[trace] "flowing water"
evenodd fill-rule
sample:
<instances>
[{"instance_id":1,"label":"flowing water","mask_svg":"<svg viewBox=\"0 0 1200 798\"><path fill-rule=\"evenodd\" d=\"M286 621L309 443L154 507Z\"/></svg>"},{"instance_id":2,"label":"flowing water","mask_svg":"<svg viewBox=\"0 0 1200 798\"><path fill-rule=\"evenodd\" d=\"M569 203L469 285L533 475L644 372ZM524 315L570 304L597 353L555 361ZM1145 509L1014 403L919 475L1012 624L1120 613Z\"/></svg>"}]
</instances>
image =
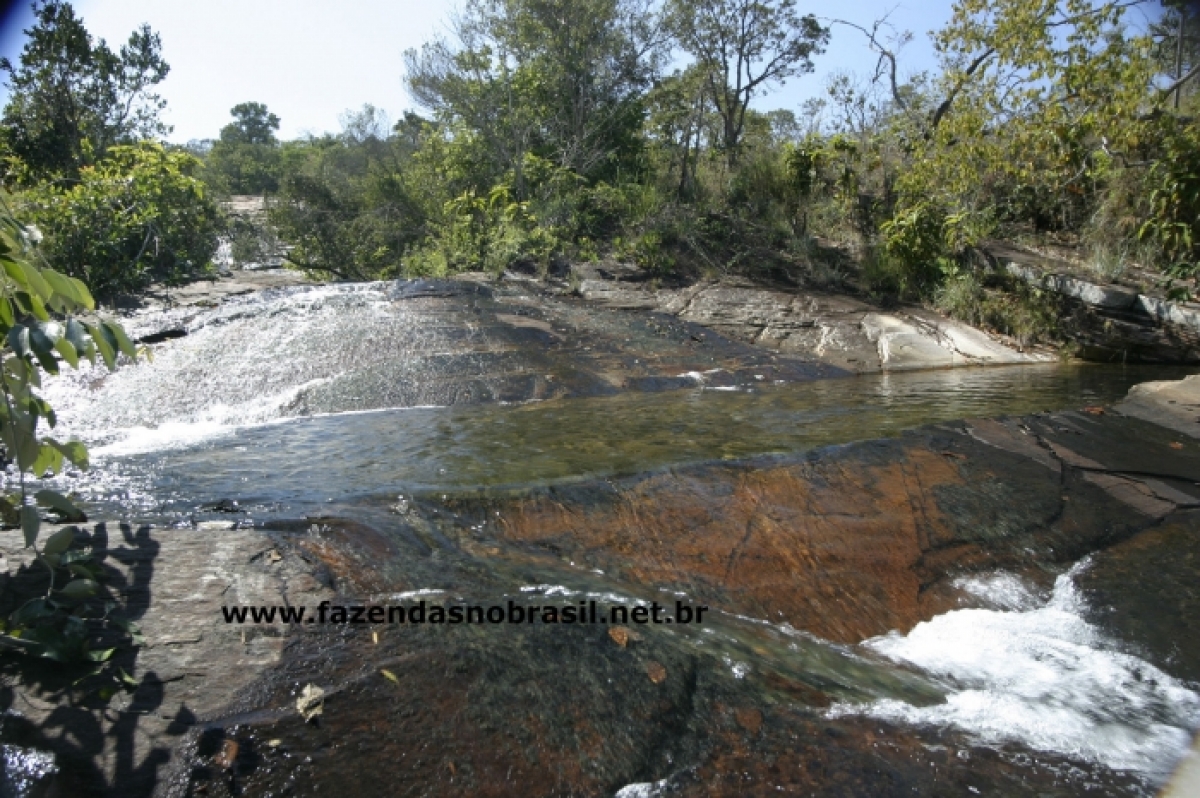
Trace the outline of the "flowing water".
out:
<instances>
[{"instance_id":1,"label":"flowing water","mask_svg":"<svg viewBox=\"0 0 1200 798\"><path fill-rule=\"evenodd\" d=\"M211 516L217 502L237 502L241 520L260 523L329 511L352 516L357 508L426 495L474 495L680 466L686 463L800 451L896 434L921 425L964 418L1029 413L1115 402L1136 382L1183 376L1175 368L1047 366L956 370L788 382L753 373L737 384L710 387L702 371L687 377L694 387L668 391L559 396L536 402L474 402L456 389L453 405L425 406L440 395L421 386L466 372L480 391L510 378L521 361L485 331L436 326L383 285L276 290L211 309L167 311L136 318L129 324L135 335L177 326L189 334L156 346L154 360L108 372L88 368L46 386L62 422L56 434L77 436L92 446L93 470L61 477L55 482L81 496L93 515L181 526ZM1129 773L1151 785L1162 781L1200 720L1200 695L1107 638L1086 620L1069 571L1046 594L1003 572L962 584L983 606L949 612L911 629L844 648L760 620L725 616L688 644L716 652L736 679L739 668L797 674L837 698L827 717L856 715L960 730L985 745L1012 743ZM513 575L504 595L581 597L628 590L606 583L604 575L563 572L532 584ZM542 360L537 369L567 369L569 364Z\"/></svg>"}]
</instances>

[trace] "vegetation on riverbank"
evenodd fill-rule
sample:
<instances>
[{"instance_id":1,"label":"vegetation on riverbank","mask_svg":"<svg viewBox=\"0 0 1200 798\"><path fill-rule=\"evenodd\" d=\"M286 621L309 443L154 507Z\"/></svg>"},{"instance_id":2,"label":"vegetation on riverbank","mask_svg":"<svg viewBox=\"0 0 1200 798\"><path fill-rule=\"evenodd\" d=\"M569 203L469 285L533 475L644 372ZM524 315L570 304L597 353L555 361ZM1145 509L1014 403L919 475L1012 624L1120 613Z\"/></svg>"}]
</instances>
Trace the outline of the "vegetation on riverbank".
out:
<instances>
[{"instance_id":1,"label":"vegetation on riverbank","mask_svg":"<svg viewBox=\"0 0 1200 798\"><path fill-rule=\"evenodd\" d=\"M259 102L240 103L218 139L180 151L146 144L164 133L153 88L168 73L157 36L144 26L118 54L92 41L66 2L38 3L38 22L19 66L4 64L12 90L3 142L7 181L18 189L17 206L47 234L46 255L59 270L88 279L100 296L205 272L220 228L212 195L267 194L270 222L295 266L331 279L360 279L516 268L565 274L572 262L608 258L636 263L656 277L736 271L811 285L857 289L881 299L923 299L965 319L1036 340L1046 302L996 276L978 252L988 239L1069 244L1105 278L1132 262L1155 271L1178 298L1192 294L1200 268L1200 132L1196 119L1200 21L1181 3L1153 0L959 0L949 23L934 35L940 71L906 76L903 46L912 38L882 20L869 27L814 16L793 0L705 0L701 5L643 0L468 0L445 38L406 54L406 86L420 109L394 122L370 104L343 116L341 133L280 142L278 118ZM801 109L758 111L765 89L804 76L832 41L861 48L871 73L839 75ZM255 233L239 221L234 244L253 252Z\"/></svg>"}]
</instances>

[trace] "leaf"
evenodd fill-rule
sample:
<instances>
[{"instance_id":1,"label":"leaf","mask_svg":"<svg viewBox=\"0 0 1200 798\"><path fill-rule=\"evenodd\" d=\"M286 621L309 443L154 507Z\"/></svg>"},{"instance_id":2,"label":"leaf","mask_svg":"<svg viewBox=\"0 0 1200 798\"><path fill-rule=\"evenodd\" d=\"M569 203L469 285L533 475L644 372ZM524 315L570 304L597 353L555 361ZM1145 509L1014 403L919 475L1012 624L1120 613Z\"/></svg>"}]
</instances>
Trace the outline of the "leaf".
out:
<instances>
[{"instance_id":1,"label":"leaf","mask_svg":"<svg viewBox=\"0 0 1200 798\"><path fill-rule=\"evenodd\" d=\"M27 602L11 614L9 620L14 624L20 626L30 626L43 619L54 615L54 610L44 598L37 598Z\"/></svg>"},{"instance_id":2,"label":"leaf","mask_svg":"<svg viewBox=\"0 0 1200 798\"><path fill-rule=\"evenodd\" d=\"M127 618L117 616L110 619L110 622L131 636L132 642L136 645L145 645L145 639L141 632L139 627Z\"/></svg>"},{"instance_id":3,"label":"leaf","mask_svg":"<svg viewBox=\"0 0 1200 798\"><path fill-rule=\"evenodd\" d=\"M86 579L93 579L97 576L97 572L93 568L78 562L71 562L66 564L69 570L74 576Z\"/></svg>"},{"instance_id":4,"label":"leaf","mask_svg":"<svg viewBox=\"0 0 1200 798\"><path fill-rule=\"evenodd\" d=\"M655 661L649 661L646 666L647 674L652 683L657 684L663 683L667 678L667 672L664 666Z\"/></svg>"},{"instance_id":5,"label":"leaf","mask_svg":"<svg viewBox=\"0 0 1200 798\"><path fill-rule=\"evenodd\" d=\"M40 530L40 525L41 521L37 508L31 505L23 505L20 511L21 525L24 536L26 548L32 547L36 541Z\"/></svg>"},{"instance_id":6,"label":"leaf","mask_svg":"<svg viewBox=\"0 0 1200 798\"><path fill-rule=\"evenodd\" d=\"M385 678L394 683L398 685L400 684L400 680L392 671L385 669L381 669L381 673Z\"/></svg>"},{"instance_id":7,"label":"leaf","mask_svg":"<svg viewBox=\"0 0 1200 798\"><path fill-rule=\"evenodd\" d=\"M100 353L106 366L110 371L115 369L116 358L115 341L111 338L112 334L103 327L83 323Z\"/></svg>"},{"instance_id":8,"label":"leaf","mask_svg":"<svg viewBox=\"0 0 1200 798\"><path fill-rule=\"evenodd\" d=\"M38 319L45 321L50 319L49 315L41 298L36 294L25 294L28 299L29 312Z\"/></svg>"},{"instance_id":9,"label":"leaf","mask_svg":"<svg viewBox=\"0 0 1200 798\"><path fill-rule=\"evenodd\" d=\"M59 555L66 551L73 542L78 531L77 527L69 526L58 530L46 540L42 550L45 556Z\"/></svg>"},{"instance_id":10,"label":"leaf","mask_svg":"<svg viewBox=\"0 0 1200 798\"><path fill-rule=\"evenodd\" d=\"M15 527L20 525L19 503L15 503L12 497L0 495L0 517L5 525ZM19 502L19 496L16 501Z\"/></svg>"},{"instance_id":11,"label":"leaf","mask_svg":"<svg viewBox=\"0 0 1200 798\"><path fill-rule=\"evenodd\" d=\"M0 297L0 321L6 326L11 327L15 322L15 318L11 302L7 297Z\"/></svg>"},{"instance_id":12,"label":"leaf","mask_svg":"<svg viewBox=\"0 0 1200 798\"><path fill-rule=\"evenodd\" d=\"M321 688L310 683L305 685L300 695L295 702L298 711L307 723L322 714L325 691Z\"/></svg>"},{"instance_id":13,"label":"leaf","mask_svg":"<svg viewBox=\"0 0 1200 798\"><path fill-rule=\"evenodd\" d=\"M74 347L77 352L82 353L86 351L88 342L85 336L85 328L83 324L74 318L67 321L64 337Z\"/></svg>"},{"instance_id":14,"label":"leaf","mask_svg":"<svg viewBox=\"0 0 1200 798\"><path fill-rule=\"evenodd\" d=\"M74 286L80 298L82 306L89 310L95 310L95 302L87 286L81 281L70 276L68 279Z\"/></svg>"},{"instance_id":15,"label":"leaf","mask_svg":"<svg viewBox=\"0 0 1200 798\"><path fill-rule=\"evenodd\" d=\"M58 592L71 599L80 600L94 596L100 587L94 579L83 578L74 580L69 583Z\"/></svg>"},{"instance_id":16,"label":"leaf","mask_svg":"<svg viewBox=\"0 0 1200 798\"><path fill-rule=\"evenodd\" d=\"M56 295L63 297L73 305L78 306L84 306L83 298L74 283L67 277L51 269L47 269L42 272L42 276L54 291Z\"/></svg>"},{"instance_id":17,"label":"leaf","mask_svg":"<svg viewBox=\"0 0 1200 798\"><path fill-rule=\"evenodd\" d=\"M88 517L80 510L65 496L55 491L48 489L41 489L34 495L38 504L56 511L62 515L65 520L72 522L85 522Z\"/></svg>"},{"instance_id":18,"label":"leaf","mask_svg":"<svg viewBox=\"0 0 1200 798\"><path fill-rule=\"evenodd\" d=\"M64 552L61 556L60 563L65 566L75 563L82 563L86 565L91 558L91 554L90 549L75 549ZM67 527L78 534L78 527ZM87 573L81 575L85 576L92 576L90 569ZM90 564L86 567L90 568Z\"/></svg>"},{"instance_id":19,"label":"leaf","mask_svg":"<svg viewBox=\"0 0 1200 798\"><path fill-rule=\"evenodd\" d=\"M61 452L52 446L41 445L38 451L38 455L32 466L31 470L34 475L40 477L44 476L48 472L55 475L61 472L63 461L63 456Z\"/></svg>"},{"instance_id":20,"label":"leaf","mask_svg":"<svg viewBox=\"0 0 1200 798\"><path fill-rule=\"evenodd\" d=\"M0 433L3 437L5 445L9 448L10 455L15 452L18 466L21 470L28 471L32 469L40 454L40 449L35 435L36 431L37 418L19 409L14 406L7 423L0 425Z\"/></svg>"},{"instance_id":21,"label":"leaf","mask_svg":"<svg viewBox=\"0 0 1200 798\"><path fill-rule=\"evenodd\" d=\"M103 324L104 329L110 333L115 341L115 345L124 354L132 360L136 360L137 356L137 349L127 336L123 328L118 323L106 320Z\"/></svg>"},{"instance_id":22,"label":"leaf","mask_svg":"<svg viewBox=\"0 0 1200 798\"><path fill-rule=\"evenodd\" d=\"M234 769L239 751L239 744L236 740L226 739L223 742L222 749L213 757L213 764L225 771Z\"/></svg>"},{"instance_id":23,"label":"leaf","mask_svg":"<svg viewBox=\"0 0 1200 798\"><path fill-rule=\"evenodd\" d=\"M93 662L105 662L109 660L115 652L116 647L104 649L91 649L86 652L86 659Z\"/></svg>"},{"instance_id":24,"label":"leaf","mask_svg":"<svg viewBox=\"0 0 1200 798\"><path fill-rule=\"evenodd\" d=\"M67 338L63 337L55 341L54 348L64 360L74 368L78 368L79 360L78 351L74 346Z\"/></svg>"},{"instance_id":25,"label":"leaf","mask_svg":"<svg viewBox=\"0 0 1200 798\"><path fill-rule=\"evenodd\" d=\"M28 328L20 324L16 324L10 329L6 339L9 346L19 357L27 357L30 353L30 338Z\"/></svg>"},{"instance_id":26,"label":"leaf","mask_svg":"<svg viewBox=\"0 0 1200 798\"><path fill-rule=\"evenodd\" d=\"M18 262L10 257L2 257L0 259L7 274L20 287L27 290L30 288L27 276L24 270Z\"/></svg>"},{"instance_id":27,"label":"leaf","mask_svg":"<svg viewBox=\"0 0 1200 798\"><path fill-rule=\"evenodd\" d=\"M43 439L43 444L53 447L61 452L66 459L78 467L85 470L89 468L89 456L85 445L78 441L69 441L66 443L61 443L52 438L47 437Z\"/></svg>"},{"instance_id":28,"label":"leaf","mask_svg":"<svg viewBox=\"0 0 1200 798\"><path fill-rule=\"evenodd\" d=\"M20 262L19 265L24 271L27 280L26 285L35 295L43 301L49 300L54 295L54 291L42 275L40 269L28 263Z\"/></svg>"}]
</instances>

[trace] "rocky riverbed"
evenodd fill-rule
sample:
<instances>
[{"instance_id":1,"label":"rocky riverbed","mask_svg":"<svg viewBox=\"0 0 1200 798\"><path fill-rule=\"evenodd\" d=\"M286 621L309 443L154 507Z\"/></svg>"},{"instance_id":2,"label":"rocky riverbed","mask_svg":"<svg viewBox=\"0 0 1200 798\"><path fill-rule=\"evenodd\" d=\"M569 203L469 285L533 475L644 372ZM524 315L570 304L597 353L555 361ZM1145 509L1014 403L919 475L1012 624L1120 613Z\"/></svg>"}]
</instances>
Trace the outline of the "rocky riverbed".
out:
<instances>
[{"instance_id":1,"label":"rocky riverbed","mask_svg":"<svg viewBox=\"0 0 1200 798\"><path fill-rule=\"evenodd\" d=\"M136 683L106 702L73 690L69 676L45 667L7 674L3 731L10 783L58 795L767 795L782 791L824 794L1148 794L1162 782L1198 719L1199 649L1192 626L1200 499L1200 379L1136 388L1123 404L1076 402L1075 409L988 419L947 420L874 441L869 434L768 455L740 454L519 484L380 490L287 515L288 504L250 512L232 503L140 525L149 511L128 504L132 524L93 524L86 533L109 574L109 588L141 626L148 644L119 656ZM1036 359L939 320L844 305L840 322L803 323L807 297L769 316L750 312L776 300L733 287L654 297L654 313L620 298L545 297L522 286L424 282L390 288L366 305L384 321L363 343L322 332L322 305L300 304L308 327L295 336L291 293L270 306L276 327L236 302L207 315L210 298L179 299L131 324L142 338L175 329L158 358L185 382L111 410L112 424L148 423L153 405L203 382L204 351L226 352L248 324L265 348L280 340L318 342L279 417L430 403L559 402L677 388L753 391L765 383L800 384L849 372L908 368L899 352L933 352L941 365ZM317 606L323 599L351 605L504 605L686 603L711 608L705 628L646 624L225 624L222 605ZM88 397L150 392L153 373L130 369L88 386ZM0 539L10 575L30 570L17 532ZM264 389L227 375L219 397L230 406ZM324 692L321 715L305 720L296 700L310 684ZM52 752L56 776L18 768L33 751ZM417 380L384 357L397 352L430 365ZM170 405L181 414L209 412L201 390ZM299 482L305 470L276 456L276 468ZM847 341L817 352L807 335ZM984 645L995 669L962 653ZM347 376L334 369L338 358L363 367ZM971 644L955 624L987 632ZM345 344L325 362L320 353L334 339Z\"/></svg>"}]
</instances>

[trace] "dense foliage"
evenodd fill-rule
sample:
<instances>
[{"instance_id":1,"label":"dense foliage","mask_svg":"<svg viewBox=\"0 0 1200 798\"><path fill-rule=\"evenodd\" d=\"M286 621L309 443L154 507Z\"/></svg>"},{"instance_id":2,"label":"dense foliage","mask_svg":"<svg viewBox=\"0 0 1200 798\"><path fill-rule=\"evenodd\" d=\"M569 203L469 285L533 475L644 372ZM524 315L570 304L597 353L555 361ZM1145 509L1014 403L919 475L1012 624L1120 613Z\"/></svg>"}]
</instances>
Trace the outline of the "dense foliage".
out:
<instances>
[{"instance_id":1,"label":"dense foliage","mask_svg":"<svg viewBox=\"0 0 1200 798\"><path fill-rule=\"evenodd\" d=\"M278 181L271 216L293 248L293 263L320 274L349 278L519 267L553 270L578 259L609 257L633 261L661 275L679 271L749 269L819 284L855 282L876 295L937 299L949 281L979 280L977 248L994 237L1071 245L1108 277L1133 261L1192 286L1200 269L1200 215L1196 78L1200 27L1183 5L1103 0L959 0L949 24L934 37L942 69L903 80L902 46L911 38L879 22L869 28L836 21L825 28L790 0L647 4L631 0L469 0L447 38L407 53L407 86L427 116L410 114L388 129L368 106L370 136L352 132L275 145ZM796 111L757 112L753 101L767 86L804 76L834 34L877 64L872 75L839 74L827 86L827 96ZM668 74L672 58L691 60Z\"/></svg>"},{"instance_id":2,"label":"dense foliage","mask_svg":"<svg viewBox=\"0 0 1200 798\"><path fill-rule=\"evenodd\" d=\"M239 103L217 139L195 150L203 168L177 153L129 144L159 131L151 89L166 71L155 35L143 28L118 55L92 42L66 2L40 3L38 23L18 69L11 66L7 174L24 189L18 203L37 217L47 236L45 252L56 269L88 279L101 294L202 271L219 223L199 179L215 194L266 194L271 229L283 239L291 264L321 276L344 279L518 268L561 272L580 259L613 258L635 262L656 275L740 269L818 285L839 284L884 297L920 298L955 307L1002 286L981 271L980 247L993 238L1068 245L1108 278L1132 262L1155 270L1186 295L1200 273L1200 134L1196 121L1200 23L1186 3L1132 0L958 0L949 23L933 37L941 68L905 78L903 47L912 38L880 20L869 26L817 19L796 0L702 0L693 4L642 0L467 0L442 37L406 54L406 87L421 109L393 122L372 105L345 115L342 132L281 143L278 117L260 102ZM758 111L765 90L803 77L835 38L841 48L860 46L872 73L835 75L822 98L795 110ZM232 230L235 249L257 251L266 234L243 217ZM114 97L137 113L114 117ZM75 119L61 111L66 105L87 110Z\"/></svg>"},{"instance_id":3,"label":"dense foliage","mask_svg":"<svg viewBox=\"0 0 1200 798\"><path fill-rule=\"evenodd\" d=\"M17 65L0 58L0 72L6 73L11 97L3 113L2 142L23 166L20 176L26 179L73 178L81 167L105 156L110 146L165 134L168 129L157 116L165 103L150 90L167 76L169 65L162 59L160 38L144 25L115 53L102 41L95 43L69 3L52 0L33 4L37 23L27 31L29 37Z\"/></svg>"},{"instance_id":4,"label":"dense foliage","mask_svg":"<svg viewBox=\"0 0 1200 798\"><path fill-rule=\"evenodd\" d=\"M145 289L152 281L174 283L205 270L215 252L220 223L217 207L197 175L201 163L192 155L149 142L111 147L106 158L81 169L76 182L41 182L21 193L16 202L19 214L37 225L45 237L41 254L64 273L80 279L102 296Z\"/></svg>"},{"instance_id":5,"label":"dense foliage","mask_svg":"<svg viewBox=\"0 0 1200 798\"><path fill-rule=\"evenodd\" d=\"M30 30L18 65L0 60L10 93L0 140L0 174L13 192L13 209L24 221L34 223L45 238L39 253L56 271L82 280L101 298L145 288L153 281L175 282L208 272L222 225L217 206L199 177L201 162L190 154L165 148L151 139L169 132L158 116L165 103L149 91L168 74L158 36L144 25L116 52L92 38L68 2L35 2L35 24Z\"/></svg>"},{"instance_id":6,"label":"dense foliage","mask_svg":"<svg viewBox=\"0 0 1200 798\"><path fill-rule=\"evenodd\" d=\"M207 180L224 193L244 195L272 193L278 190L280 165L278 143L275 135L281 121L261 103L248 102L236 105L231 110L234 121L222 128L219 139L213 144L207 158Z\"/></svg>"}]
</instances>

